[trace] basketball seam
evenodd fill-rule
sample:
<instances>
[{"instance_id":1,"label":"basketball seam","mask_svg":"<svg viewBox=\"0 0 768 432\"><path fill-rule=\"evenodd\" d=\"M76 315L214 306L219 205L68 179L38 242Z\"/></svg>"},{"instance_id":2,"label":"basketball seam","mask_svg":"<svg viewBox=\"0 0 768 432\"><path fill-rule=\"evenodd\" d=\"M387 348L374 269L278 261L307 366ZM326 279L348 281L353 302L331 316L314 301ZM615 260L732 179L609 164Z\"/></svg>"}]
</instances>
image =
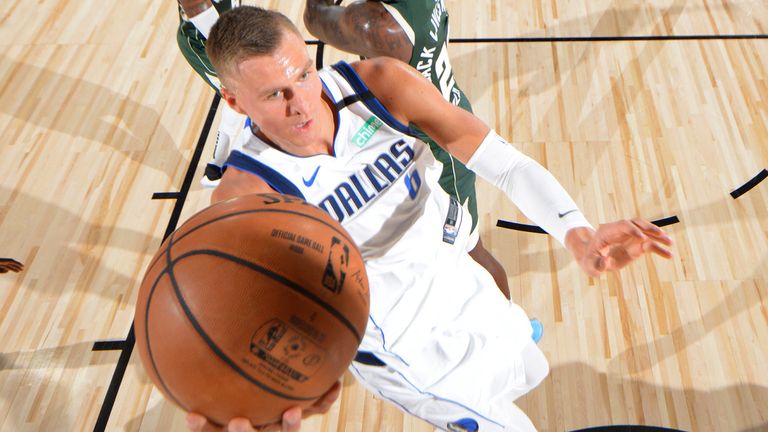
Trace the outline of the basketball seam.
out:
<instances>
[{"instance_id":1,"label":"basketball seam","mask_svg":"<svg viewBox=\"0 0 768 432\"><path fill-rule=\"evenodd\" d=\"M188 411L188 408L178 400L176 396L170 390L163 379L155 362L152 350L149 332L149 312L153 295L160 279L168 272L170 260L170 249L173 242L173 237L175 233L172 233L169 239L168 249L161 256L166 256L168 260L165 268L158 276L153 284L151 289L147 297L144 320L144 330L147 350L153 370L163 388L169 396L177 405Z\"/></svg>"},{"instance_id":2,"label":"basketball seam","mask_svg":"<svg viewBox=\"0 0 768 432\"><path fill-rule=\"evenodd\" d=\"M165 391L175 403L186 410L188 410L186 406L180 402L174 394L170 390L163 379L155 362L150 341L149 330L149 311L152 298L157 284L163 275L164 275L168 272L164 270L158 277L152 287L147 299L145 314L144 325L145 329L144 330L148 353L152 367L162 386Z\"/></svg>"},{"instance_id":3,"label":"basketball seam","mask_svg":"<svg viewBox=\"0 0 768 432\"><path fill-rule=\"evenodd\" d=\"M228 218L245 214L265 212L272 212L292 214L308 218L317 221L330 228L342 236L349 242L353 244L356 244L349 236L347 232L343 228L339 231L339 227L333 225L317 217L303 213L290 210L280 209L256 209L252 210L248 210L230 213L206 221L197 226L191 228L177 239L177 242L182 240L186 236L199 229L214 222Z\"/></svg>"},{"instance_id":4,"label":"basketball seam","mask_svg":"<svg viewBox=\"0 0 768 432\"><path fill-rule=\"evenodd\" d=\"M222 351L204 330L193 314L183 297L173 273L173 268L176 262L189 254L185 254L170 263L169 274L177 299L189 321L192 325L198 334L213 352L223 361L231 367L234 371L247 380L258 387L272 394L289 400L308 401L318 399L321 395L306 397L298 397L285 394L269 387L248 374Z\"/></svg>"},{"instance_id":5,"label":"basketball seam","mask_svg":"<svg viewBox=\"0 0 768 432\"><path fill-rule=\"evenodd\" d=\"M265 275L276 281L281 283L296 292L308 298L322 307L340 321L353 335L358 343L362 341L362 336L358 332L354 325L339 312L328 303L323 300L318 296L302 286L273 271L258 264L224 252L210 249L199 249L183 253L173 261L174 266L178 262L185 258L196 255L209 255L235 262Z\"/></svg>"}]
</instances>

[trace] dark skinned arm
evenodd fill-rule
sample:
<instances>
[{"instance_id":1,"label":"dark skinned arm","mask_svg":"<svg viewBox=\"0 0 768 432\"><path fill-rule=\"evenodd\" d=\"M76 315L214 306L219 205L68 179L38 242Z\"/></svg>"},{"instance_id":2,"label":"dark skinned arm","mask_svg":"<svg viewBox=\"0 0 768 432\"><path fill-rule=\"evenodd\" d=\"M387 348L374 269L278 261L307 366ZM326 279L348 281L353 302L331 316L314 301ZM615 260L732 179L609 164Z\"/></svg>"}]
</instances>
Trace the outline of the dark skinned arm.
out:
<instances>
[{"instance_id":1,"label":"dark skinned arm","mask_svg":"<svg viewBox=\"0 0 768 432\"><path fill-rule=\"evenodd\" d=\"M196 16L211 7L213 7L211 0L178 0L178 2L187 17L190 18Z\"/></svg>"},{"instance_id":2,"label":"dark skinned arm","mask_svg":"<svg viewBox=\"0 0 768 432\"><path fill-rule=\"evenodd\" d=\"M393 57L407 63L411 60L413 47L407 35L400 25L379 2L356 2L344 7L334 5L333 0L307 0L304 16L304 23L309 32L320 40L341 50L369 58L383 56Z\"/></svg>"}]
</instances>

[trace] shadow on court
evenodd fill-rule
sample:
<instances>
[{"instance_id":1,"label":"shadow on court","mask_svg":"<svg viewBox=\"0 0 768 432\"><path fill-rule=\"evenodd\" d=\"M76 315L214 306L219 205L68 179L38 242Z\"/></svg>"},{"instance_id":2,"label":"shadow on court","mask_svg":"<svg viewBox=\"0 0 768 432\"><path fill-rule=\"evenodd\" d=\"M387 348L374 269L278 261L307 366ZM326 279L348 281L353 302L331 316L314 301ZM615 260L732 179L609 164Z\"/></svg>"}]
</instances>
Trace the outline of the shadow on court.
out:
<instances>
[{"instance_id":1,"label":"shadow on court","mask_svg":"<svg viewBox=\"0 0 768 432\"><path fill-rule=\"evenodd\" d=\"M684 14L693 10L705 13L724 9L719 5L708 5L707 8L687 5L688 0L676 0L667 8L657 8L649 4L627 7L625 2L613 0L612 5L605 8L604 12L597 14L591 14L578 19L567 20L547 27L544 35L540 32L524 34L514 34L494 35L494 37L521 38L562 37L598 37L666 35L673 34L674 25ZM525 96L543 93L553 86L559 86L559 82L548 82L541 80L541 71L552 67L552 57L543 56L531 58L516 64L525 79L519 88L512 89L514 93ZM462 71L474 70L477 66L477 56L490 54L490 58L497 57L493 47L497 45L503 47L508 44L499 43L477 44L480 48L468 54L450 57L459 86L467 79ZM576 50L570 52L578 52L578 61L570 62L570 68L557 71L563 78L582 65L593 52L589 46L594 42L569 42L565 45L569 48L576 46ZM557 43L530 42L531 45L548 47L552 56L557 54ZM494 80L485 81L486 86L482 92L508 78L502 76L496 76ZM593 69L586 72L585 76L593 75ZM585 35L585 28L592 28L590 33ZM648 12L652 12L652 18L648 17Z\"/></svg>"},{"instance_id":2,"label":"shadow on court","mask_svg":"<svg viewBox=\"0 0 768 432\"><path fill-rule=\"evenodd\" d=\"M546 412L544 406L554 408L555 412L547 412L545 418L531 418L541 431L569 430L609 425L640 424L682 429L688 431L753 432L768 430L768 423L765 418L768 401L768 388L748 383L709 390L696 389L696 383L689 389L664 386L615 374L600 372L586 363L575 362L553 365L549 375L541 386L517 402L525 412ZM569 392L575 388L584 389L585 394L599 394L603 397L585 399ZM673 424L665 424L659 419L661 411L666 411L673 420ZM537 393L542 393L542 399L537 399Z\"/></svg>"},{"instance_id":3,"label":"shadow on court","mask_svg":"<svg viewBox=\"0 0 768 432\"><path fill-rule=\"evenodd\" d=\"M143 273L141 266L141 256L153 253L160 243L160 233L156 236L150 233L156 226L129 228L116 226L120 212L117 208L113 215L98 213L98 217L114 222L115 226L88 221L85 216L20 191L0 187L0 199L7 197L7 201L1 202L4 211L0 215L0 242L6 245L17 245L23 250L6 250L2 252L12 254L25 264L25 271L12 275L4 275L2 282L11 283L13 277L26 289L51 296L71 295L72 291L98 295L123 302L128 291L137 284L137 276ZM102 261L109 251L130 252L131 262L125 260L119 266L113 258L108 265ZM147 206L160 206L164 203L147 199ZM19 235L23 235L23 240L18 239Z\"/></svg>"},{"instance_id":4,"label":"shadow on court","mask_svg":"<svg viewBox=\"0 0 768 432\"><path fill-rule=\"evenodd\" d=\"M3 84L4 88L30 88L30 97L19 100L17 91L0 91L0 112L13 117L17 120L74 137L84 138L90 141L94 151L101 151L105 147L121 153L127 158L172 176L177 166L186 166L188 161L163 125L158 112L139 103L127 95L118 93L106 87L68 76L34 65L18 62L0 54L0 71L8 71L5 76L9 77ZM15 143L22 128L18 128L15 132L5 134L4 139ZM156 157L146 157L150 153ZM190 147L195 143L187 143Z\"/></svg>"},{"instance_id":5,"label":"shadow on court","mask_svg":"<svg viewBox=\"0 0 768 432\"><path fill-rule=\"evenodd\" d=\"M93 341L27 351L7 352L0 352L0 407L8 407L8 412L4 419L0 410L0 431L24 431L43 430L47 431L84 430L91 426L84 424L89 414L88 410L93 409L90 399L103 397L103 380L95 382L83 378L87 373L86 368L108 366L110 370L119 357L119 352L112 351L92 352ZM149 383L144 374L134 374L141 384ZM62 377L62 370L83 370L76 374L68 373Z\"/></svg>"}]
</instances>

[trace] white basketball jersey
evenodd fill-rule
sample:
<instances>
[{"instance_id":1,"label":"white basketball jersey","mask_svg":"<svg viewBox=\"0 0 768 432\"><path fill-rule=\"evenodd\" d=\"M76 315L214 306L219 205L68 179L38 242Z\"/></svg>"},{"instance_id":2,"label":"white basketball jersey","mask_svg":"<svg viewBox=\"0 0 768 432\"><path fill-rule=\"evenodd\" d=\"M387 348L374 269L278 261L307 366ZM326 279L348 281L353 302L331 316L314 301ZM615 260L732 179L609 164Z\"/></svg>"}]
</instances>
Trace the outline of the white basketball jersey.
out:
<instances>
[{"instance_id":1,"label":"white basketball jersey","mask_svg":"<svg viewBox=\"0 0 768 432\"><path fill-rule=\"evenodd\" d=\"M226 164L258 175L279 192L299 196L324 210L341 223L355 240L367 260L386 258L393 260L408 259L444 241L453 242L465 214L457 209L449 216L450 199L437 184L441 168L423 142L409 135L410 129L393 118L365 86L348 63L339 63L332 68L319 71L326 93L336 104L338 127L331 156L323 154L306 157L297 157L270 146L254 135L250 128L245 129L241 154L236 153Z\"/></svg>"},{"instance_id":2,"label":"white basketball jersey","mask_svg":"<svg viewBox=\"0 0 768 432\"><path fill-rule=\"evenodd\" d=\"M444 365L440 360L425 362L413 375L429 382L432 372L435 380L450 364L455 356L463 357L466 347L456 346L456 353L449 353L452 342L428 333L443 321L446 326L457 325L470 331L479 325L478 315L466 322L460 318L468 306L486 296L477 295L481 288L488 287L490 299L482 303L509 307L490 276L466 254L466 243L471 226L469 213L443 191L438 183L441 167L426 144L408 134L409 128L395 120L371 93L348 64L342 62L319 72L326 93L336 105L338 129L333 145L333 154L298 157L279 150L262 141L247 128L242 137L242 150L233 152L226 165L258 175L278 192L298 196L323 209L340 222L356 242L366 262L371 292L370 321L361 348L375 352L389 364L396 362L408 363L407 355L432 357L434 352L443 353ZM530 336L530 325L520 309L517 321ZM425 343L423 338L430 338L434 343ZM498 321L483 327L498 326Z\"/></svg>"}]
</instances>

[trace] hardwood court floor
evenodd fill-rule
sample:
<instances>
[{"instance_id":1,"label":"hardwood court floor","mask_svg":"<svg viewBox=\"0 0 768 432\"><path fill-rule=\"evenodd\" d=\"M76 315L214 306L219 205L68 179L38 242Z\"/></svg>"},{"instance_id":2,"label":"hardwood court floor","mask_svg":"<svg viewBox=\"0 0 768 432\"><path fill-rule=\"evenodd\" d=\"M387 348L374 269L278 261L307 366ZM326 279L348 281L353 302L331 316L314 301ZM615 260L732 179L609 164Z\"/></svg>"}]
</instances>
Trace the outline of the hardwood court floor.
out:
<instances>
[{"instance_id":1,"label":"hardwood court floor","mask_svg":"<svg viewBox=\"0 0 768 432\"><path fill-rule=\"evenodd\" d=\"M666 228L676 241L673 260L645 259L620 273L593 279L583 275L564 250L546 236L496 228L497 219L528 222L500 193L483 183L479 184L482 240L506 267L515 300L546 326L541 346L551 365L549 378L519 403L541 431L560 431L596 425L637 423L700 431L768 431L768 190L767 181L735 200L728 194L768 166L768 43L767 39L452 44L452 65L479 117L547 167L560 179L595 224L638 214L653 220L677 215L680 222ZM27 265L24 273L0 275L0 431L93 430L120 353L91 351L94 341L124 339L130 327L139 280L171 217L173 201L151 200L152 193L179 190L214 94L185 63L175 44L176 8L172 0L99 3L43 0L32 2L4 2L0 8L0 208L0 256L17 258ZM453 38L768 34L768 4L757 1L671 0L646 1L616 0L527 2L449 0ZM132 356L115 401L106 430L125 431L184 430L182 413L163 400ZM374 399L346 376L342 396L327 415L306 421L305 431L429 431L428 425ZM207 205L210 193L196 183L213 144L209 139L180 220ZM301 17L303 1L256 2L280 9L294 19ZM328 50L325 64L347 56Z\"/></svg>"}]
</instances>

